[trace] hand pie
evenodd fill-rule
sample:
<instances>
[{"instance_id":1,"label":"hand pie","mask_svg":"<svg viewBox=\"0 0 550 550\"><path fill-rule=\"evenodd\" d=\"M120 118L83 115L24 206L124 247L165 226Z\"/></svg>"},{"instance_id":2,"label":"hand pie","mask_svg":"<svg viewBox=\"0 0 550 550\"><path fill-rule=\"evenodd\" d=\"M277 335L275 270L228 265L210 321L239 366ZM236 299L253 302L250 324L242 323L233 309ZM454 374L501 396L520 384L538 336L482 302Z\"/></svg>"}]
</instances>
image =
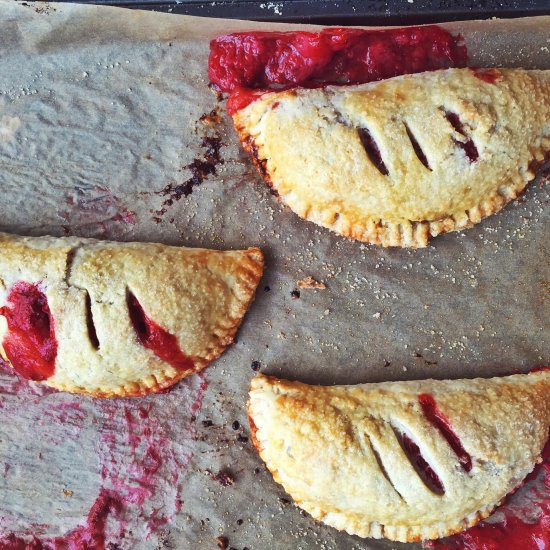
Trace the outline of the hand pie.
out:
<instances>
[{"instance_id":1,"label":"hand pie","mask_svg":"<svg viewBox=\"0 0 550 550\"><path fill-rule=\"evenodd\" d=\"M300 216L345 236L383 246L424 247L431 237L447 231L463 229L498 211L521 192L550 151L550 71L511 69L450 69L398 77L356 86L330 86L314 89L295 89L265 94L232 116L241 140L267 182L288 206Z\"/></svg>"},{"instance_id":2,"label":"hand pie","mask_svg":"<svg viewBox=\"0 0 550 550\"><path fill-rule=\"evenodd\" d=\"M260 375L252 381L248 409L254 444L274 477L303 509L328 525L363 537L386 538L397 541L413 541L443 537L467 528L489 515L508 493L518 487L541 458L541 452L548 437L550 422L550 370L543 370L529 374L487 379L375 383L352 386L321 387L286 381Z\"/></svg>"},{"instance_id":3,"label":"hand pie","mask_svg":"<svg viewBox=\"0 0 550 550\"><path fill-rule=\"evenodd\" d=\"M61 390L98 396L136 396L158 391L203 368L220 355L231 342L252 299L263 270L263 256L259 249L226 252L142 243L119 243L79 238L21 237L0 233L0 353L20 375Z\"/></svg>"}]
</instances>

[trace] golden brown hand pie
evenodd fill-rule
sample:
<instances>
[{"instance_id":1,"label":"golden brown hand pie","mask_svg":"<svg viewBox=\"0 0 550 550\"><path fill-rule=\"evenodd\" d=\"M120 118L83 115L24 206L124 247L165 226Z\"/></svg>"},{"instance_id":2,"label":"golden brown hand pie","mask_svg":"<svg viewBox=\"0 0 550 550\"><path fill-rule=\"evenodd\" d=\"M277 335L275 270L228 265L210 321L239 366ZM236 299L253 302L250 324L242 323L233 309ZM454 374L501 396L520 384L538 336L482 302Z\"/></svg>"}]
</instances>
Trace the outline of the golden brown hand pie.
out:
<instances>
[{"instance_id":1,"label":"golden brown hand pie","mask_svg":"<svg viewBox=\"0 0 550 550\"><path fill-rule=\"evenodd\" d=\"M140 243L119 243L78 238L20 237L0 233L0 352L23 377L39 380L57 389L106 397L140 395L160 390L201 369L220 355L231 342L252 299L263 270L263 256L258 248L228 252Z\"/></svg>"},{"instance_id":2,"label":"golden brown hand pie","mask_svg":"<svg viewBox=\"0 0 550 550\"><path fill-rule=\"evenodd\" d=\"M508 493L516 488L541 458L541 452L548 437L550 422L550 370L489 379L371 383L361 385L324 387L280 380L260 375L252 381L248 409L254 444L274 477L303 509L326 524L359 536L405 541L437 538L463 530L489 515Z\"/></svg>"},{"instance_id":3,"label":"golden brown hand pie","mask_svg":"<svg viewBox=\"0 0 550 550\"><path fill-rule=\"evenodd\" d=\"M463 229L498 211L522 191L550 150L550 71L527 71L519 69L449 69L404 76L357 86L332 86L316 89L298 89L269 93L232 115L240 138L268 183L287 205L300 216L345 236L385 246L425 247L430 237L448 231Z\"/></svg>"}]
</instances>

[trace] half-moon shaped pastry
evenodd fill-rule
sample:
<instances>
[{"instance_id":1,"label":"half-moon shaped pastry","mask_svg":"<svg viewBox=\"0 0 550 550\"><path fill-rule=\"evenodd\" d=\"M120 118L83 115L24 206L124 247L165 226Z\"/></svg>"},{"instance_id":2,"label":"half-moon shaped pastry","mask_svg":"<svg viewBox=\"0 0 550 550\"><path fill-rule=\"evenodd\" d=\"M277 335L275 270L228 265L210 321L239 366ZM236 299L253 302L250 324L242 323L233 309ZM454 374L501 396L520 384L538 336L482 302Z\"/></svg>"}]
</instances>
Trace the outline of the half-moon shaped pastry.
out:
<instances>
[{"instance_id":1,"label":"half-moon shaped pastry","mask_svg":"<svg viewBox=\"0 0 550 550\"><path fill-rule=\"evenodd\" d=\"M265 94L232 116L243 146L250 154L268 184L295 213L341 235L383 246L423 247L431 237L447 231L463 229L498 211L521 192L550 151L550 71L511 69L450 69L398 77L356 86L331 86L315 89L295 89Z\"/></svg>"},{"instance_id":2,"label":"half-moon shaped pastry","mask_svg":"<svg viewBox=\"0 0 550 550\"><path fill-rule=\"evenodd\" d=\"M79 238L21 237L0 233L0 354L22 376L61 390L98 396L136 396L158 391L203 368L220 355L231 342L253 297L263 270L263 255L258 248L228 252L140 243L120 243Z\"/></svg>"},{"instance_id":3,"label":"half-moon shaped pastry","mask_svg":"<svg viewBox=\"0 0 550 550\"><path fill-rule=\"evenodd\" d=\"M509 492L517 488L541 458L541 452L550 434L550 370L528 374L486 379L375 383L352 386L320 387L285 381L261 375L252 380L248 410L254 445L274 477L301 507L315 518L338 529L363 537L386 538L397 541L413 541L443 537L470 527L490 514Z\"/></svg>"}]
</instances>

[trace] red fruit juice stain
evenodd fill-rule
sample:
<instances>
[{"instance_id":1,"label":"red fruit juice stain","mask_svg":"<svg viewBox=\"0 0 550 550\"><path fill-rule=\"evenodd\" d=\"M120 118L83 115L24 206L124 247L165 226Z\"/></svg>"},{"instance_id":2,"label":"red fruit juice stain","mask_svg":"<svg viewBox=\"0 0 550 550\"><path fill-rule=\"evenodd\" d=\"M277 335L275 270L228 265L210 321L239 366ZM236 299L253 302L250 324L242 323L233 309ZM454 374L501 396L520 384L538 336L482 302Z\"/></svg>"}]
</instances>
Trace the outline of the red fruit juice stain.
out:
<instances>
[{"instance_id":1,"label":"red fruit juice stain","mask_svg":"<svg viewBox=\"0 0 550 550\"><path fill-rule=\"evenodd\" d=\"M21 408L25 407L25 419L42 427L35 435L61 446L68 437L75 441L94 428L97 436L97 457L89 467L99 470L100 488L89 512L76 528L70 529L65 535L56 537L44 535L50 530L60 528L54 510L44 509L44 517L24 530L9 534L9 523L3 522L0 550L107 550L112 542L128 549L150 538L173 519L182 507L183 475L194 453L194 442L196 438L195 416L201 405L204 393L208 385L202 375L196 375L179 384L170 393L149 396L139 399L92 399L84 397L75 398L62 393L49 393L38 395L10 387L2 406L3 422L20 422ZM4 379L10 371L2 374L1 392L4 388Z\"/></svg>"},{"instance_id":2,"label":"red fruit juice stain","mask_svg":"<svg viewBox=\"0 0 550 550\"><path fill-rule=\"evenodd\" d=\"M477 68L473 68L472 70L475 76L479 79L487 83L493 84L499 80L501 76L501 72L495 68L481 69Z\"/></svg>"},{"instance_id":3,"label":"red fruit juice stain","mask_svg":"<svg viewBox=\"0 0 550 550\"><path fill-rule=\"evenodd\" d=\"M537 466L533 472L527 477L521 488L511 495L503 505L497 508L490 518L481 522L477 525L457 535L436 541L425 542L423 547L435 550L550 550L550 440L543 449L543 463Z\"/></svg>"},{"instance_id":4,"label":"red fruit juice stain","mask_svg":"<svg viewBox=\"0 0 550 550\"><path fill-rule=\"evenodd\" d=\"M104 550L106 541L106 527L109 517L118 515L122 510L123 504L115 492L101 489L84 522L66 535L60 537L40 539L36 537L29 539L21 538L13 534L0 538L0 550Z\"/></svg>"}]
</instances>

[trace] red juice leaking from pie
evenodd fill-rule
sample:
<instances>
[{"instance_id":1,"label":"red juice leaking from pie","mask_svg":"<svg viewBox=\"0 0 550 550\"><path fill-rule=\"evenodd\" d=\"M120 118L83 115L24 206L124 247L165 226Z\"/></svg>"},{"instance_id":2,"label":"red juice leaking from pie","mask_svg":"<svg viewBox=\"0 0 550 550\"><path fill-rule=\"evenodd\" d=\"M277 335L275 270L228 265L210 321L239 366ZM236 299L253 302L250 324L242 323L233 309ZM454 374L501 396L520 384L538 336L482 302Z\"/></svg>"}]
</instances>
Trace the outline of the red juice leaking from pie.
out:
<instances>
[{"instance_id":1,"label":"red juice leaking from pie","mask_svg":"<svg viewBox=\"0 0 550 550\"><path fill-rule=\"evenodd\" d=\"M367 30L343 28L328 28L316 33L299 31L291 32L259 32L237 33L216 38L210 43L209 78L215 88L223 92L232 92L226 108L231 115L262 95L257 89L279 89L299 86L312 87L333 84L359 84L389 78L400 75L453 67L462 67L466 65L467 51L461 36L454 36L438 26L429 26L382 30Z\"/></svg>"},{"instance_id":2,"label":"red juice leaking from pie","mask_svg":"<svg viewBox=\"0 0 550 550\"><path fill-rule=\"evenodd\" d=\"M543 463L539 466L528 476L519 490L508 498L506 503L493 512L492 517L469 529L460 534L437 541L424 542L424 547L434 550L550 550L550 439L544 449L542 455Z\"/></svg>"},{"instance_id":3,"label":"red juice leaking from pie","mask_svg":"<svg viewBox=\"0 0 550 550\"><path fill-rule=\"evenodd\" d=\"M459 438L456 434L449 420L441 411L432 395L428 394L421 394L418 399L425 417L438 429L441 434L447 441L457 456L464 470L468 472L471 471L472 465L471 457L464 448Z\"/></svg>"},{"instance_id":4,"label":"red juice leaking from pie","mask_svg":"<svg viewBox=\"0 0 550 550\"><path fill-rule=\"evenodd\" d=\"M24 282L18 282L11 290L8 296L8 301L11 307L0 307L0 314L6 318L8 325L8 333L3 342L4 350L14 369L23 377L27 379L38 381L47 379L54 373L57 348L53 319L49 307L46 295L35 285Z\"/></svg>"},{"instance_id":5,"label":"red juice leaking from pie","mask_svg":"<svg viewBox=\"0 0 550 550\"><path fill-rule=\"evenodd\" d=\"M175 368L181 370L191 370L195 367L193 361L180 350L176 336L168 332L149 317L144 311L141 305L137 299L132 293L128 293L127 301L131 320L138 337L143 346L152 351L155 355Z\"/></svg>"}]
</instances>

